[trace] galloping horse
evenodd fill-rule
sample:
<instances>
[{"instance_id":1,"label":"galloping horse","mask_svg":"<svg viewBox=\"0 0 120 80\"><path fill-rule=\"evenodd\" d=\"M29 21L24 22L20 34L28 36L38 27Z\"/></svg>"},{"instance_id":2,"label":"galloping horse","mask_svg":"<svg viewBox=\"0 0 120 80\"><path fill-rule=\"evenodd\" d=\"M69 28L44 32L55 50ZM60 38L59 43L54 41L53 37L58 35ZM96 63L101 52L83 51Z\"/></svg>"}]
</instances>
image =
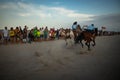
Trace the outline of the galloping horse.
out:
<instances>
[{"instance_id":1,"label":"galloping horse","mask_svg":"<svg viewBox=\"0 0 120 80\"><path fill-rule=\"evenodd\" d=\"M79 35L78 35L75 41L75 43L79 43L80 42L83 48L83 45L82 40L84 40L86 45L88 48L88 50L90 50L90 46L91 40L93 42L92 46L95 46L96 44L95 40L96 36L95 32L94 34L93 34L89 32L85 31L84 31Z\"/></svg>"},{"instance_id":2,"label":"galloping horse","mask_svg":"<svg viewBox=\"0 0 120 80\"><path fill-rule=\"evenodd\" d=\"M0 32L0 42L2 38L2 32Z\"/></svg>"}]
</instances>

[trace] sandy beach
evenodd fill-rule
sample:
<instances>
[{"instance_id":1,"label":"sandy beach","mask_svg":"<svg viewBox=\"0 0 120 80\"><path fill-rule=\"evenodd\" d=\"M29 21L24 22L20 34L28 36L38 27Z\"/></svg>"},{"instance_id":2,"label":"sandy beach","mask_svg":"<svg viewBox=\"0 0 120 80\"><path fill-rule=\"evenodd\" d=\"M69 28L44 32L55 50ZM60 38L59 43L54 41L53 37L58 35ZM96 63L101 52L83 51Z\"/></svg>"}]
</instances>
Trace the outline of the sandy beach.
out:
<instances>
[{"instance_id":1,"label":"sandy beach","mask_svg":"<svg viewBox=\"0 0 120 80\"><path fill-rule=\"evenodd\" d=\"M120 35L115 35L117 36L105 36L97 37L96 40L96 45L95 47L91 47L91 51L87 51L87 46L86 48L85 44L83 49L80 44L74 45L73 47L67 48L64 40L47 41L39 42L34 42L30 44L28 43L24 44L4 45L0 45L0 80L118 80L120 79L115 79L119 77L120 67L120 43L119 45L120 39Z\"/></svg>"}]
</instances>

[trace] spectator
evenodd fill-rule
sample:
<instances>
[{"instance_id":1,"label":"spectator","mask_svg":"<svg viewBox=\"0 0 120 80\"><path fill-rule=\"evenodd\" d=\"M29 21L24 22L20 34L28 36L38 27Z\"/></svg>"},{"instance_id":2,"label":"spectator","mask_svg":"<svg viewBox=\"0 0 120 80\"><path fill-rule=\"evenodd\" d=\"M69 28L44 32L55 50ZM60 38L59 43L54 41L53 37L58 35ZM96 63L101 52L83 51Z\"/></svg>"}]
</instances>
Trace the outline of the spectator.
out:
<instances>
[{"instance_id":1,"label":"spectator","mask_svg":"<svg viewBox=\"0 0 120 80\"><path fill-rule=\"evenodd\" d=\"M5 29L4 28L3 33L4 43L7 44L8 42L9 35L7 34L9 34L6 26Z\"/></svg>"},{"instance_id":2,"label":"spectator","mask_svg":"<svg viewBox=\"0 0 120 80\"><path fill-rule=\"evenodd\" d=\"M47 40L49 31L48 32L48 27L46 25L46 28L44 30L44 39Z\"/></svg>"},{"instance_id":3,"label":"spectator","mask_svg":"<svg viewBox=\"0 0 120 80\"><path fill-rule=\"evenodd\" d=\"M12 26L9 33L10 37L10 40L13 44L15 36L15 32Z\"/></svg>"}]
</instances>

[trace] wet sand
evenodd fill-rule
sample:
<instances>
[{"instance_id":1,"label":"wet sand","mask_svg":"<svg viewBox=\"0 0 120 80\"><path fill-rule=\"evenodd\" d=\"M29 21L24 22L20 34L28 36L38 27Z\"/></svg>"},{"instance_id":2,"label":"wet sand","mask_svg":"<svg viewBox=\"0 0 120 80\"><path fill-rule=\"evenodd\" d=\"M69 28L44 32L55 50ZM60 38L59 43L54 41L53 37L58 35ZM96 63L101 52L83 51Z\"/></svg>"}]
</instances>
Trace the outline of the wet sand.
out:
<instances>
[{"instance_id":1,"label":"wet sand","mask_svg":"<svg viewBox=\"0 0 120 80\"><path fill-rule=\"evenodd\" d=\"M31 44L28 43L24 44L4 45L0 45L0 80L111 80L115 79L114 80L119 77L120 67L120 36L103 36L101 37L97 37L96 40L96 45L95 47L91 47L91 51L87 51L87 46L86 48L85 44L83 49L80 44L74 45L75 46L68 48L67 46L66 48L65 41L63 40L59 40L43 42L34 42Z\"/></svg>"}]
</instances>

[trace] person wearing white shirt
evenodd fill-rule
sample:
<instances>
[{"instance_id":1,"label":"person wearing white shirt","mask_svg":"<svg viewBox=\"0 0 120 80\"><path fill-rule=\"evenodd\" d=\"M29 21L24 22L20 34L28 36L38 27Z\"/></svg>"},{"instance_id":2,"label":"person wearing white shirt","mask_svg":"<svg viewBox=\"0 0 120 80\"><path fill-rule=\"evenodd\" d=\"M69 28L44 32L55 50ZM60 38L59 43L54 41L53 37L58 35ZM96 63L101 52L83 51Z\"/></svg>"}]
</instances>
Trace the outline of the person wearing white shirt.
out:
<instances>
[{"instance_id":1,"label":"person wearing white shirt","mask_svg":"<svg viewBox=\"0 0 120 80\"><path fill-rule=\"evenodd\" d=\"M7 27L5 27L5 30L4 28L3 33L4 43L7 44L8 40L8 36L9 38L8 33Z\"/></svg>"}]
</instances>

